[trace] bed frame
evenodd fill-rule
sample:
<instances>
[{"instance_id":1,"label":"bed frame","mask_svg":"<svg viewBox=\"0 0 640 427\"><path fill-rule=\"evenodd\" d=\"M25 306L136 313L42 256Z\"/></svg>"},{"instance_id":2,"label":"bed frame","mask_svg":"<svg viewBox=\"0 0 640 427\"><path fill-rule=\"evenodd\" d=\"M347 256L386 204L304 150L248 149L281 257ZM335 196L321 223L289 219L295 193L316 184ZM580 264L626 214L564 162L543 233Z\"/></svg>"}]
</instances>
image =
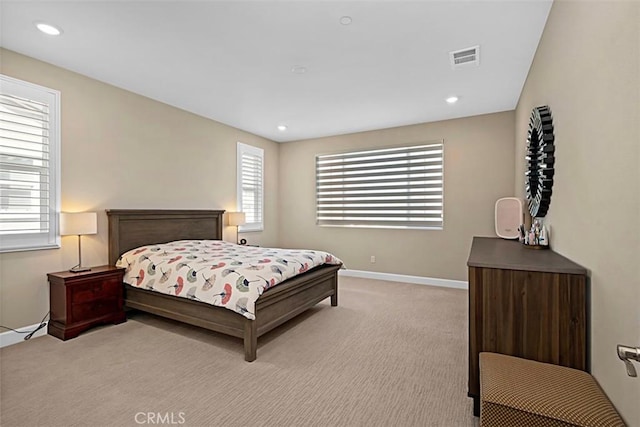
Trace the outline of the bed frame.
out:
<instances>
[{"instance_id":1,"label":"bed frame","mask_svg":"<svg viewBox=\"0 0 640 427\"><path fill-rule=\"evenodd\" d=\"M338 305L338 271L342 265L323 265L290 279L264 292L256 302L255 320L251 320L231 310L188 299L175 297L137 288L125 284L125 306L225 334L244 339L245 360L249 362L256 360L257 338L329 297L333 307ZM107 210L109 225L109 263L114 266L121 253L140 246L177 240L222 240L222 228L223 210Z\"/></svg>"}]
</instances>

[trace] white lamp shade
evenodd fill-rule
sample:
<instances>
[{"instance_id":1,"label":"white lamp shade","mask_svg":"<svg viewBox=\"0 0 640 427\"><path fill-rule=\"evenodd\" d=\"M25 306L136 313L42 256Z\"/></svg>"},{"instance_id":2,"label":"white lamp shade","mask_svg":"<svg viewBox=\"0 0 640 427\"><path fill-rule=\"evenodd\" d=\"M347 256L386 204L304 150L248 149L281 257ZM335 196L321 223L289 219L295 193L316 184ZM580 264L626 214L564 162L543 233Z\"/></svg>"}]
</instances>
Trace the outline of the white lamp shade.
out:
<instances>
[{"instance_id":1,"label":"white lamp shade","mask_svg":"<svg viewBox=\"0 0 640 427\"><path fill-rule=\"evenodd\" d=\"M234 226L238 226L242 225L246 223L246 217L244 212L229 212L229 225Z\"/></svg>"},{"instance_id":2,"label":"white lamp shade","mask_svg":"<svg viewBox=\"0 0 640 427\"><path fill-rule=\"evenodd\" d=\"M94 212L82 212L80 213L61 213L61 235L80 235L97 234L97 214Z\"/></svg>"}]
</instances>

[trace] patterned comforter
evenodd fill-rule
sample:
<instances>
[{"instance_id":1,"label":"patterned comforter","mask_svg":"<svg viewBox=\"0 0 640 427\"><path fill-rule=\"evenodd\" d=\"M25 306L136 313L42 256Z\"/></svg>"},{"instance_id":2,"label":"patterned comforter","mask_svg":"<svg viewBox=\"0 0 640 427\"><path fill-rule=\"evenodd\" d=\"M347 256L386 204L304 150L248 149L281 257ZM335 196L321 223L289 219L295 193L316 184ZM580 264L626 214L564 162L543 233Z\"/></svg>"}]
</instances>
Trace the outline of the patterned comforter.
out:
<instances>
[{"instance_id":1,"label":"patterned comforter","mask_svg":"<svg viewBox=\"0 0 640 427\"><path fill-rule=\"evenodd\" d=\"M115 266L126 268L124 282L136 287L200 301L235 311L250 319L255 319L255 302L264 291L290 278L323 264L342 264L341 260L326 252L310 250L300 250L265 248L239 245L217 240L184 240L155 245L143 246L124 253L117 262Z\"/></svg>"}]
</instances>

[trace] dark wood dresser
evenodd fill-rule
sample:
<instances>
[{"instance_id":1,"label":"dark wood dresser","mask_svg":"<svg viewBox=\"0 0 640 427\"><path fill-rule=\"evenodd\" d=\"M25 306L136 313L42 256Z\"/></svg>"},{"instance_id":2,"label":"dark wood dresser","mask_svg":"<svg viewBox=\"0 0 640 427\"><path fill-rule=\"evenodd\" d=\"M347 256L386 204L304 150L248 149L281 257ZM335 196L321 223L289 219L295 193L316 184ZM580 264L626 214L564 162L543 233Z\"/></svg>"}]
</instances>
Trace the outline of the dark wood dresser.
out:
<instances>
[{"instance_id":1,"label":"dark wood dresser","mask_svg":"<svg viewBox=\"0 0 640 427\"><path fill-rule=\"evenodd\" d=\"M474 399L474 414L479 416L479 352L495 352L587 371L587 269L550 250L538 250L525 247L517 241L494 238L474 237L468 261L469 290L469 372L468 395Z\"/></svg>"},{"instance_id":2,"label":"dark wood dresser","mask_svg":"<svg viewBox=\"0 0 640 427\"><path fill-rule=\"evenodd\" d=\"M50 285L50 320L48 326L48 333L63 340L74 338L82 332L97 324L110 323L122 323L127 319L123 308L123 281L124 269L111 266L94 267L89 271L77 273L66 271L47 274Z\"/></svg>"}]
</instances>

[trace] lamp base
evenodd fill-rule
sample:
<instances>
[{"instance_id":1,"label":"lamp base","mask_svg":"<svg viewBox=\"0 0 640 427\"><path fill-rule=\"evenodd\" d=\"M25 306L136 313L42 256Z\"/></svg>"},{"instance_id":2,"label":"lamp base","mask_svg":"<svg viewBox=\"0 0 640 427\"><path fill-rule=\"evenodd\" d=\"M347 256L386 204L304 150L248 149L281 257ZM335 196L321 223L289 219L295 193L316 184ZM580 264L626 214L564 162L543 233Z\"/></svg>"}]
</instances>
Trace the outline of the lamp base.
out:
<instances>
[{"instance_id":1,"label":"lamp base","mask_svg":"<svg viewBox=\"0 0 640 427\"><path fill-rule=\"evenodd\" d=\"M72 268L68 271L75 273L89 271L92 269L89 267L77 266Z\"/></svg>"}]
</instances>

